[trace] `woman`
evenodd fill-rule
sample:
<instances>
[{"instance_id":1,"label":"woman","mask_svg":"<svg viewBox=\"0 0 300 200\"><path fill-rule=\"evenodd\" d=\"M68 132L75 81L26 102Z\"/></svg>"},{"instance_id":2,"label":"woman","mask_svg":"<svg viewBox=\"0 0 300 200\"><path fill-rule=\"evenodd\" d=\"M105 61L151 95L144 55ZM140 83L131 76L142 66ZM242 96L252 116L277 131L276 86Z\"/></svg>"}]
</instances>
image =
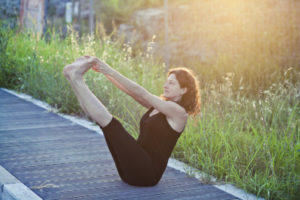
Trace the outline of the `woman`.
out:
<instances>
[{"instance_id":1,"label":"woman","mask_svg":"<svg viewBox=\"0 0 300 200\"><path fill-rule=\"evenodd\" d=\"M108 146L116 165L119 174L122 180L130 185L141 186L153 186L157 184L166 168L168 160L173 149L186 124L189 114L196 115L200 109L200 99L198 85L196 78L187 68L177 68L169 71L167 80L164 86L164 93L162 99L150 93L141 86L125 77L105 63L97 58L88 56L85 56L78 59L73 63L64 67L63 73L68 80L84 112L96 122L102 129ZM110 114L106 108L88 88L83 79L83 75L90 68L105 75L111 82L142 105L149 109L143 116L140 122L140 135L136 141L123 127L119 121Z\"/></svg>"}]
</instances>

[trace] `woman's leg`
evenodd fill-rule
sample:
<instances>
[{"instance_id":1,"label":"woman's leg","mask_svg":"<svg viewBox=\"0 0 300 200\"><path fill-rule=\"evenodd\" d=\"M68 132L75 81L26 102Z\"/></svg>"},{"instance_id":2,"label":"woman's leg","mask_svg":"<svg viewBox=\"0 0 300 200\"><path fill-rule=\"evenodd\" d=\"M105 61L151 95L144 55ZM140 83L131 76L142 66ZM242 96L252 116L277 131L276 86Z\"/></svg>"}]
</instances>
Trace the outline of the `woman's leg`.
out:
<instances>
[{"instance_id":1,"label":"woman's leg","mask_svg":"<svg viewBox=\"0 0 300 200\"><path fill-rule=\"evenodd\" d=\"M123 181L131 185L140 186L153 186L157 184L160 178L156 172L154 168L153 162L150 156L124 128L120 122L116 119L112 117L112 120L106 127L102 128L107 144L114 160L119 174Z\"/></svg>"},{"instance_id":2,"label":"woman's leg","mask_svg":"<svg viewBox=\"0 0 300 200\"><path fill-rule=\"evenodd\" d=\"M105 107L102 103L90 90L85 83L83 77L84 73L90 69L95 63L95 59L88 57L81 57L73 63L69 65L65 66L63 71L65 76L68 80L84 112L96 122L103 127L107 125L111 120L112 116Z\"/></svg>"},{"instance_id":3,"label":"woman's leg","mask_svg":"<svg viewBox=\"0 0 300 200\"><path fill-rule=\"evenodd\" d=\"M71 86L84 112L89 116L102 128L107 144L115 162L119 174L123 181L133 185L144 186L148 186L155 185L158 181L157 176L153 168L153 164L151 158L129 133L125 130L118 120L117 120L108 112L106 108L88 88L83 79L84 73L92 67L94 63L94 59L87 57L83 57L78 59L73 63L65 67L63 71Z\"/></svg>"}]
</instances>

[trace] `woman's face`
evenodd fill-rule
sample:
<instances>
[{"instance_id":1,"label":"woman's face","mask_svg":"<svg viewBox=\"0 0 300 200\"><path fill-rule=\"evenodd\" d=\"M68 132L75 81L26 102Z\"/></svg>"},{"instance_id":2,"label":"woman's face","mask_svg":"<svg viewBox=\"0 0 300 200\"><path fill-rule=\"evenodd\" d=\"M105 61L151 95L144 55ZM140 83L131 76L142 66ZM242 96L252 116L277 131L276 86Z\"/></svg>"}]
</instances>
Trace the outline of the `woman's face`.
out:
<instances>
[{"instance_id":1,"label":"woman's face","mask_svg":"<svg viewBox=\"0 0 300 200\"><path fill-rule=\"evenodd\" d=\"M179 101L184 93L186 92L186 88L181 88L175 74L170 74L167 79L164 85L164 97L172 101Z\"/></svg>"}]
</instances>

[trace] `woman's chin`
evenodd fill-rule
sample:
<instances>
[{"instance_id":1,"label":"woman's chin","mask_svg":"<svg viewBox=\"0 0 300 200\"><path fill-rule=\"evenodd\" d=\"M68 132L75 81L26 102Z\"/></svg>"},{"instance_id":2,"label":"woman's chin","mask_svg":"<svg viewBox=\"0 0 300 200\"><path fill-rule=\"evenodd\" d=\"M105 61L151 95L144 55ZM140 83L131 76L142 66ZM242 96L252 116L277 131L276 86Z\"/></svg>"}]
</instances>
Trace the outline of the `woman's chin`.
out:
<instances>
[{"instance_id":1,"label":"woman's chin","mask_svg":"<svg viewBox=\"0 0 300 200\"><path fill-rule=\"evenodd\" d=\"M164 97L167 101L172 101L172 98L168 95L165 94Z\"/></svg>"}]
</instances>

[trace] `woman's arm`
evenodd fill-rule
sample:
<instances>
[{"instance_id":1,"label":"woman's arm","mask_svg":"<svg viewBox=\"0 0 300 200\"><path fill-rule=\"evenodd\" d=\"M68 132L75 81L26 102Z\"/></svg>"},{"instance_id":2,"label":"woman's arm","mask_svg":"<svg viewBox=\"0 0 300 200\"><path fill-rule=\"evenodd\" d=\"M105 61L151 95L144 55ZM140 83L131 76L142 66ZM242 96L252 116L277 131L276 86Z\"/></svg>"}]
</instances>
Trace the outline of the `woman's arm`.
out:
<instances>
[{"instance_id":1,"label":"woman's arm","mask_svg":"<svg viewBox=\"0 0 300 200\"><path fill-rule=\"evenodd\" d=\"M131 92L124 87L116 80L112 77L108 75L105 76L116 86L124 92L130 96L139 103L143 106L147 108L150 108L150 105L149 105L144 102L139 98L137 97L139 96L136 96Z\"/></svg>"},{"instance_id":2,"label":"woman's arm","mask_svg":"<svg viewBox=\"0 0 300 200\"><path fill-rule=\"evenodd\" d=\"M97 64L92 68L96 71L103 73L106 77L110 77L109 80L111 80L115 85L135 99L138 99L138 103L139 102L149 108L149 107L153 107L167 116L172 119L176 119L181 118L185 119L187 118L187 114L183 107L180 106L176 103L171 101L167 101L163 100L147 91L147 90L138 84L124 76L117 71L115 70L105 63L98 59Z\"/></svg>"}]
</instances>

